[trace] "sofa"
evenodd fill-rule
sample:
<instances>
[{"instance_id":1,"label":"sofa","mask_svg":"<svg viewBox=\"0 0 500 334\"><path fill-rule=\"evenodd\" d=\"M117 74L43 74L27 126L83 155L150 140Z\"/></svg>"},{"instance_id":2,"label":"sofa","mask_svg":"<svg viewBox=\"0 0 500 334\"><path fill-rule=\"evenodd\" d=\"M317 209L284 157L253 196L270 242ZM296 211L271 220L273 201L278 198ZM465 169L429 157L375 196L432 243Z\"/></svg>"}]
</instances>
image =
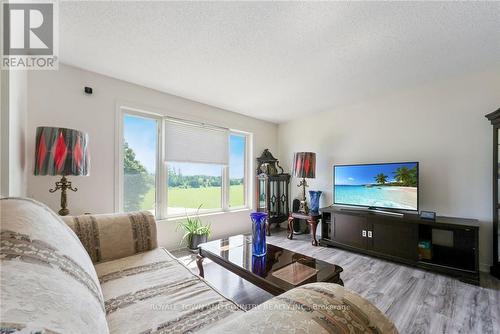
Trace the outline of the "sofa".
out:
<instances>
[{"instance_id":1,"label":"sofa","mask_svg":"<svg viewBox=\"0 0 500 334\"><path fill-rule=\"evenodd\" d=\"M148 212L78 216L61 218L43 204L27 198L0 199L1 268L0 333L189 333L193 332L222 333L397 333L393 324L373 305L358 295L336 284L316 283L295 288L246 312L232 301L224 297L205 280L192 272L166 250L158 246L155 218Z\"/></svg>"}]
</instances>

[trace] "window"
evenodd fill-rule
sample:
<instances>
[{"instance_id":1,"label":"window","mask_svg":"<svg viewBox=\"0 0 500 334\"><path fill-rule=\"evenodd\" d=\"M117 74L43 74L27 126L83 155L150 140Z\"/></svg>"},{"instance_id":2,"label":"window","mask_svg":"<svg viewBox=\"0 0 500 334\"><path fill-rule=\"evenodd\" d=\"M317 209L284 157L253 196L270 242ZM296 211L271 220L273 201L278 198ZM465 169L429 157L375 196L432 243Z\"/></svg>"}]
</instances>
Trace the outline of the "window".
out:
<instances>
[{"instance_id":1,"label":"window","mask_svg":"<svg viewBox=\"0 0 500 334\"><path fill-rule=\"evenodd\" d=\"M124 211L149 210L155 214L156 202L156 189L155 184L156 176L158 132L158 124L157 120L125 114L123 118L123 204Z\"/></svg>"},{"instance_id":2,"label":"window","mask_svg":"<svg viewBox=\"0 0 500 334\"><path fill-rule=\"evenodd\" d=\"M246 136L232 133L230 134L229 153L229 207L243 207L245 204L245 174L246 170L245 166L246 156Z\"/></svg>"},{"instance_id":3,"label":"window","mask_svg":"<svg viewBox=\"0 0 500 334\"><path fill-rule=\"evenodd\" d=\"M120 111L122 138L120 152L119 196L117 206L124 211L149 210L159 218L181 216L194 213L199 208L200 212L225 211L248 207L248 142L249 134L231 130L139 112L124 109Z\"/></svg>"}]
</instances>

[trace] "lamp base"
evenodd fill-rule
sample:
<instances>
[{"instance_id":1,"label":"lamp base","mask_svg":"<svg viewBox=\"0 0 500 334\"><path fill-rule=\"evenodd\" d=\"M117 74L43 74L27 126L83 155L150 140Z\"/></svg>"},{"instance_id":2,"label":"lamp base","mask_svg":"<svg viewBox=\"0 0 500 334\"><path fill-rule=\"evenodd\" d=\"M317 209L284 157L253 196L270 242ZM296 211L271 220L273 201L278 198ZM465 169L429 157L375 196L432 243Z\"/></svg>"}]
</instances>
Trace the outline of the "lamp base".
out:
<instances>
[{"instance_id":1,"label":"lamp base","mask_svg":"<svg viewBox=\"0 0 500 334\"><path fill-rule=\"evenodd\" d=\"M302 179L298 185L296 186L301 187L302 187L302 199L300 199L300 203L299 210L300 213L308 214L309 210L307 204L306 191L306 187L308 187L307 182L304 177Z\"/></svg>"},{"instance_id":2,"label":"lamp base","mask_svg":"<svg viewBox=\"0 0 500 334\"><path fill-rule=\"evenodd\" d=\"M70 181L68 181L64 175L63 175L60 181L56 182L56 185L54 189L48 189L50 190L48 191L52 193L58 190L61 190L61 198L60 202L61 208L58 212L59 215L64 216L68 215L69 213L69 209L67 209L67 195L66 191L69 190L73 191L77 191L77 188L73 188Z\"/></svg>"},{"instance_id":3,"label":"lamp base","mask_svg":"<svg viewBox=\"0 0 500 334\"><path fill-rule=\"evenodd\" d=\"M65 216L69 214L69 209L65 208L61 208L58 212L59 215L61 216Z\"/></svg>"}]
</instances>

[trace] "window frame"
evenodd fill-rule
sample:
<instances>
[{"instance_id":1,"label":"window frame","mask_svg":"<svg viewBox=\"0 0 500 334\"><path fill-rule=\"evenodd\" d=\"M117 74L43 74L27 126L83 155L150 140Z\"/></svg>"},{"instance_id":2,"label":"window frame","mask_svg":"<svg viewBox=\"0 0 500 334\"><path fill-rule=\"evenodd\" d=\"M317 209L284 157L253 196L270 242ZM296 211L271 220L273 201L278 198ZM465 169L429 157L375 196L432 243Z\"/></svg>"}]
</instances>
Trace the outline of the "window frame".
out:
<instances>
[{"instance_id":1,"label":"window frame","mask_svg":"<svg viewBox=\"0 0 500 334\"><path fill-rule=\"evenodd\" d=\"M246 132L235 130L230 130L228 136L229 145L228 146L230 149L230 139L231 135L235 135L240 136L245 138L244 159L244 166L243 179L244 193L243 191L244 199L244 204L241 206L232 207L229 205L230 197L230 182L229 163L226 167L226 175L225 183L227 187L226 192L227 198L225 202L227 206L227 211L235 211L249 208L249 199L251 197L248 191L249 186L249 182L251 175L248 175L252 167L248 164L251 160L249 153L249 138L250 134ZM230 151L229 153L229 160L230 158Z\"/></svg>"},{"instance_id":2,"label":"window frame","mask_svg":"<svg viewBox=\"0 0 500 334\"><path fill-rule=\"evenodd\" d=\"M123 162L124 126L124 119L125 115L129 115L142 118L154 120L157 122L157 136L156 159L155 184L155 216L158 217L163 213L159 212L161 209L161 202L162 196L158 191L161 180L161 162L159 159L161 152L160 152L163 145L163 140L161 139L162 131L163 118L158 114L135 110L135 109L121 106L119 112L117 126L118 134L116 137L116 143L115 164L117 168L115 175L116 187L117 191L115 191L115 211L124 212L124 198L123 194L124 188L124 166Z\"/></svg>"},{"instance_id":3,"label":"window frame","mask_svg":"<svg viewBox=\"0 0 500 334\"><path fill-rule=\"evenodd\" d=\"M165 135L166 121L172 117L161 111L146 111L153 108L137 108L122 104L117 104L116 111L116 115L115 158L115 200L114 198L115 211L120 212L124 212L123 190L124 192L123 151L124 117L128 115L150 119L157 121L157 138L156 161L155 186L155 215L158 220L167 220L180 218L185 216L185 214L178 214L168 215L168 163L165 159ZM221 181L221 209L215 209L205 210L199 215L205 215L237 211L250 209L253 203L251 194L253 189L252 174L252 141L253 137L252 133L244 131L232 129L228 129L227 140L230 142L231 135L237 135L245 138L244 169L244 205L235 207L229 207L230 178L229 171L229 164L222 166ZM198 121L185 120L189 122L202 123ZM227 149L230 150L230 144Z\"/></svg>"}]
</instances>

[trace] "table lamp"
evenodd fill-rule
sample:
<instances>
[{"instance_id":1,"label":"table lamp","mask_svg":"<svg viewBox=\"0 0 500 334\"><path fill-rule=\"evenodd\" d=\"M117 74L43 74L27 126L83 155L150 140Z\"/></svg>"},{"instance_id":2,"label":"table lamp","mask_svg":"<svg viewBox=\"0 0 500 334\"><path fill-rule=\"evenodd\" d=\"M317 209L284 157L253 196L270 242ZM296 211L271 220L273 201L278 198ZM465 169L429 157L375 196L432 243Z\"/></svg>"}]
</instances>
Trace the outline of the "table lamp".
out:
<instances>
[{"instance_id":1,"label":"table lamp","mask_svg":"<svg viewBox=\"0 0 500 334\"><path fill-rule=\"evenodd\" d=\"M302 188L302 198L300 202L299 212L308 213L307 201L306 196L306 187L308 187L306 180L306 178L315 178L316 153L311 152L298 152L294 154L293 176L297 178L303 178L297 186Z\"/></svg>"},{"instance_id":2,"label":"table lamp","mask_svg":"<svg viewBox=\"0 0 500 334\"><path fill-rule=\"evenodd\" d=\"M89 175L89 156L87 147L88 143L88 134L72 129L52 127L37 127L36 134L36 146L34 175L62 175L61 180L55 183L55 188L48 191L52 193L61 190L61 197L60 201L61 209L58 211L59 215L64 216L69 214L67 207L67 190L77 191L77 188L73 188L71 182L67 180L66 176L70 175L81 176L85 176Z\"/></svg>"}]
</instances>

